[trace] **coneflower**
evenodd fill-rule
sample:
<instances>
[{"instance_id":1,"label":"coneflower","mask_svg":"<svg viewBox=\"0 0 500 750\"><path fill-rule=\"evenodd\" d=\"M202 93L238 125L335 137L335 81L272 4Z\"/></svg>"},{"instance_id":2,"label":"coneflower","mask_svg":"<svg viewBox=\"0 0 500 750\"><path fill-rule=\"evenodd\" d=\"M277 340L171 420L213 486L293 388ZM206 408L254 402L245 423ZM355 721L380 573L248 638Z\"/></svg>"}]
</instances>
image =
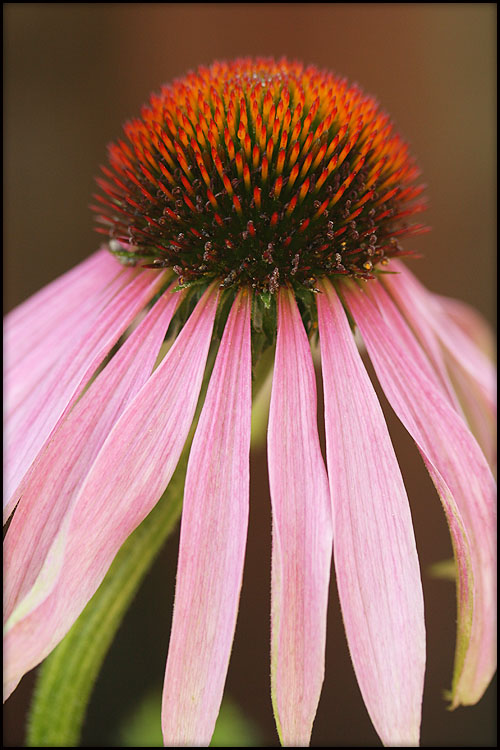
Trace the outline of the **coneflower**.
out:
<instances>
[{"instance_id":1,"label":"coneflower","mask_svg":"<svg viewBox=\"0 0 500 750\"><path fill-rule=\"evenodd\" d=\"M98 252L10 313L6 322L6 468L5 611L4 671L7 697L27 671L42 661L66 634L100 584L121 545L157 503L170 480L190 431L211 347L218 350L190 452L185 484L175 601L163 696L162 726L166 746L206 746L210 741L221 701L236 622L247 535L252 371L264 351L275 347L268 431L269 478L272 504L271 694L280 740L286 746L308 746L323 681L327 607L332 552L346 635L359 686L374 727L385 745L418 745L425 663L425 626L420 572L407 494L382 412L353 335L359 331L386 397L417 445L441 499L451 533L457 574L458 626L451 706L477 702L495 670L495 487L493 477L495 392L493 366L478 344L481 327L470 309L425 290L402 262L401 237L425 230L413 217L425 207L418 171L406 145L374 98L335 75L297 62L244 59L203 67L163 88L124 129L125 137L110 147L94 208L105 243ZM315 371L310 347L319 343L324 395L326 466L318 437Z\"/></svg>"}]
</instances>

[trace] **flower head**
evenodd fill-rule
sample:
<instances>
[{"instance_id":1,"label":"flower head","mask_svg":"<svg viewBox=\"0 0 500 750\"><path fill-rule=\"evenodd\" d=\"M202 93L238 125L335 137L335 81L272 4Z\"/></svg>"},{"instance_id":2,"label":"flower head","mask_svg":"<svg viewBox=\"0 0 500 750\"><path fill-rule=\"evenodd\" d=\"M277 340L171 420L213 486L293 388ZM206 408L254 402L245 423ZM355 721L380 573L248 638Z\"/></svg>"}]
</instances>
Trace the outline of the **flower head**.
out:
<instances>
[{"instance_id":1,"label":"flower head","mask_svg":"<svg viewBox=\"0 0 500 750\"><path fill-rule=\"evenodd\" d=\"M402 252L397 237L419 228L402 226L401 219L423 207L411 202L423 189L412 184L418 173L407 148L373 98L334 75L295 63L245 59L201 69L162 89L136 119L124 126L128 142L120 141L109 148L109 168L104 168L98 210L104 233L118 241L111 245L129 263L147 258L153 267L173 267L184 285L215 278L224 288L248 286L258 293L275 292L279 286L314 288L317 278L342 276L370 278L370 272Z\"/></svg>"},{"instance_id":2,"label":"flower head","mask_svg":"<svg viewBox=\"0 0 500 750\"><path fill-rule=\"evenodd\" d=\"M477 325L470 311L425 290L402 264L400 238L424 228L406 221L424 207L416 168L406 146L374 99L331 73L285 61L243 59L202 68L163 88L125 129L126 138L111 146L94 208L106 243L98 253L11 313L8 320L8 489L6 518L15 510L6 538L6 693L61 640L99 585L122 543L156 504L170 480L190 431L210 351L218 350L191 448L185 484L176 594L163 697L163 731L166 745L208 745L222 696L238 608L247 532L252 369L264 349L275 348L268 430L269 476L273 516L271 690L278 729L283 745L308 745L323 680L331 551L353 666L370 716L385 745L418 744L425 661L425 628L419 566L407 495L383 415L351 330L358 328L388 400L418 446L441 499L454 544L458 598L457 654L452 689L452 705L478 701L494 671L494 508L492 415L495 407L492 367L475 340ZM316 384L311 349L319 337L325 403L326 465L321 452L316 413ZM167 333L171 346L164 357L162 344Z\"/></svg>"}]
</instances>

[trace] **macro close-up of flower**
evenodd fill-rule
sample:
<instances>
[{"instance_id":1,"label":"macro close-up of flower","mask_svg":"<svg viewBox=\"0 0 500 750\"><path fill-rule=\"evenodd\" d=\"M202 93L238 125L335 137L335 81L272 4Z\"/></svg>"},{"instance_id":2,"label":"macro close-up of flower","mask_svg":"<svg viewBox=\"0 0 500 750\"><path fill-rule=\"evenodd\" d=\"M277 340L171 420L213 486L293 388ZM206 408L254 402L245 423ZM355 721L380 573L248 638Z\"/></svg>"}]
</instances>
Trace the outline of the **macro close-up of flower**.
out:
<instances>
[{"instance_id":1,"label":"macro close-up of flower","mask_svg":"<svg viewBox=\"0 0 500 750\"><path fill-rule=\"evenodd\" d=\"M222 699L238 613L249 517L250 443L255 430L266 435L272 519L270 646L271 699L281 745L308 747L324 679L329 587L336 586L352 665L369 718L384 746L418 746L426 661L426 635L421 573L407 491L373 380L377 379L387 400L418 449L441 502L453 547L457 597L456 653L448 698L451 708L479 702L496 669L495 372L486 324L470 306L427 289L413 273L419 255L405 248L405 238L425 233L426 196L417 163L381 105L360 87L330 71L288 59L242 58L202 66L160 88L108 149L91 204L101 244L96 252L11 311L5 319L5 384L4 697L63 640L99 588L122 546L160 502L185 451L180 538L174 603L161 710L165 746L209 746Z\"/></svg>"}]
</instances>

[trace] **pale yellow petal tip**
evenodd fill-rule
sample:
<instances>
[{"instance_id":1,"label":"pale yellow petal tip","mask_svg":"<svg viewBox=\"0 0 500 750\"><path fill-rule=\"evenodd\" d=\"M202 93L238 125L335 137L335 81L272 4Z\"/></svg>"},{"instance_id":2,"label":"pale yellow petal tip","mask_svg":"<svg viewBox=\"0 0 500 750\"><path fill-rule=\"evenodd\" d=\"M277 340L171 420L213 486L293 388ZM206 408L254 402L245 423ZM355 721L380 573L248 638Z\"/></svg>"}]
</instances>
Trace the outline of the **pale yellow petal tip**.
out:
<instances>
[{"instance_id":1,"label":"pale yellow petal tip","mask_svg":"<svg viewBox=\"0 0 500 750\"><path fill-rule=\"evenodd\" d=\"M492 675L484 678L480 685L466 685L458 683L449 690L443 691L443 697L445 701L449 703L447 710L452 711L461 706L475 706L483 697L490 684Z\"/></svg>"}]
</instances>

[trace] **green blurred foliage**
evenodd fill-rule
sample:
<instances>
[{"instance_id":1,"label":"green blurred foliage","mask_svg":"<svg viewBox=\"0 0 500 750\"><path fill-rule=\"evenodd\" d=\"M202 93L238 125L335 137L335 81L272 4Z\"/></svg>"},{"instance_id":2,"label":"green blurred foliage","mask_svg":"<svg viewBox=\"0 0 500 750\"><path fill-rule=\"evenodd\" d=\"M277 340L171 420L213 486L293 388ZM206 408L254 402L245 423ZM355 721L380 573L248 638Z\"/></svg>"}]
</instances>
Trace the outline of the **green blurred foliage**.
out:
<instances>
[{"instance_id":1,"label":"green blurred foliage","mask_svg":"<svg viewBox=\"0 0 500 750\"><path fill-rule=\"evenodd\" d=\"M145 695L135 711L122 726L119 733L117 746L127 747L163 747L161 728L161 689L155 689ZM210 747L257 747L262 746L257 729L232 700L225 698L222 704Z\"/></svg>"}]
</instances>

